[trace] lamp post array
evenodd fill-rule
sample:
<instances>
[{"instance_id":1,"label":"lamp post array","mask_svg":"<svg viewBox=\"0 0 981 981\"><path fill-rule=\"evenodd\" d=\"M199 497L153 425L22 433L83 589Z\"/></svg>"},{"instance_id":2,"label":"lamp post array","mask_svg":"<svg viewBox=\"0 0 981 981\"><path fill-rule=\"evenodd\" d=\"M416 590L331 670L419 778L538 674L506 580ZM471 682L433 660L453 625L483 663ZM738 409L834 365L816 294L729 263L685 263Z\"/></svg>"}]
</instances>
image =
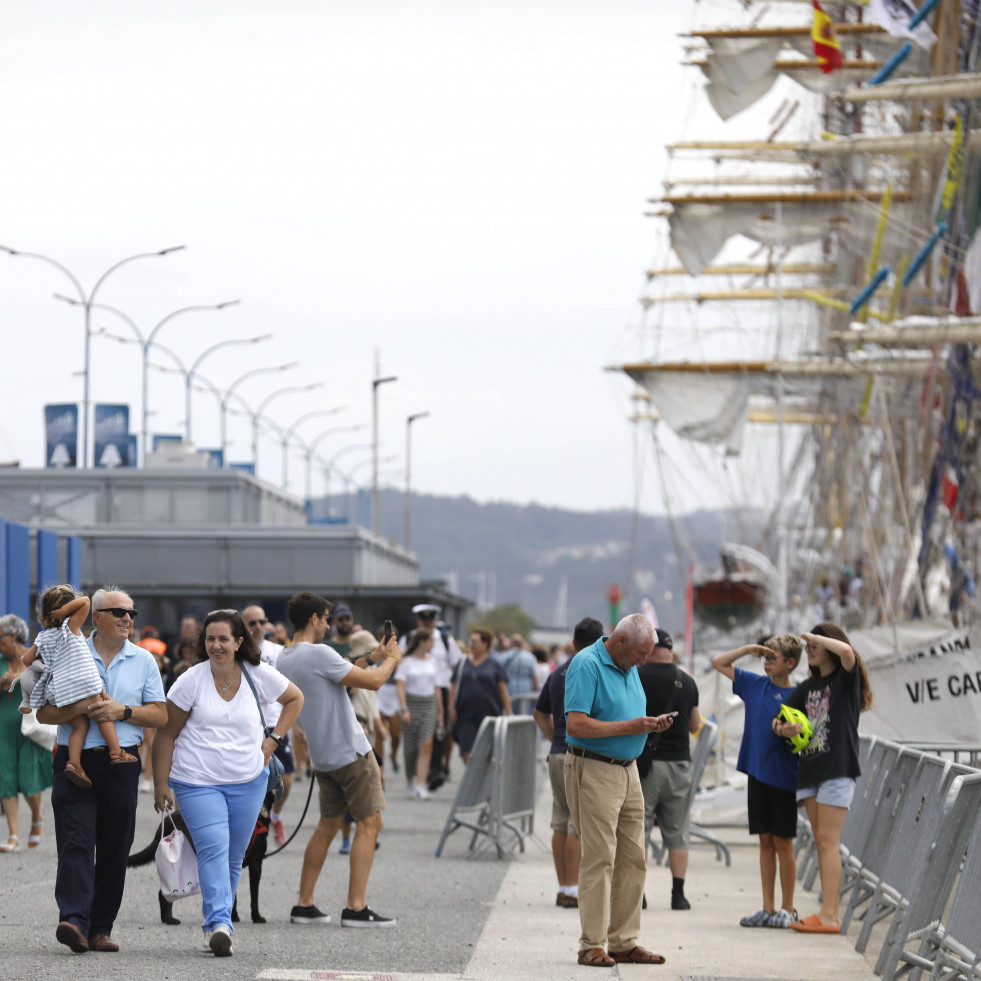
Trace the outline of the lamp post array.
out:
<instances>
[{"instance_id":1,"label":"lamp post array","mask_svg":"<svg viewBox=\"0 0 981 981\"><path fill-rule=\"evenodd\" d=\"M90 355L91 335L91 309L98 291L107 278L122 266L139 259L163 256L184 249L184 245L164 249L154 252L140 253L125 258L110 266L97 280L91 290L87 293L76 276L64 265L51 257L38 253L19 251L6 246L0 246L0 250L12 256L38 259L60 270L70 281L78 293L78 304L84 307L84 357L81 447L82 468L89 468L89 432L91 360Z\"/></svg>"}]
</instances>

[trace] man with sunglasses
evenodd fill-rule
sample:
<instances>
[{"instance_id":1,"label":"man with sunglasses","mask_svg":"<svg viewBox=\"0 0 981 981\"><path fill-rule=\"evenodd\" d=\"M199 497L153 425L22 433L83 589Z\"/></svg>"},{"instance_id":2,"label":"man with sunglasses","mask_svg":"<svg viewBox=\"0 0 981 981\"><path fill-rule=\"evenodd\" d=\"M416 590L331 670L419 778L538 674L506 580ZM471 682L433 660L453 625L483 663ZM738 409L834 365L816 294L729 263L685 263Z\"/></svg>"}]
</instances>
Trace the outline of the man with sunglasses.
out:
<instances>
[{"instance_id":1,"label":"man with sunglasses","mask_svg":"<svg viewBox=\"0 0 981 981\"><path fill-rule=\"evenodd\" d=\"M111 765L107 747L96 724L89 727L82 753L83 767L93 786L78 788L64 776L72 710L48 705L37 711L39 721L59 725L51 801L54 815L58 854L55 894L60 916L55 938L75 952L117 952L120 946L110 937L123 895L127 860L134 835L140 768ZM114 586L105 586L92 595L92 618L95 629L87 641L96 666L103 680L105 696L94 699L87 714L92 722L115 722L120 746L137 756L144 729L163 726L167 720L166 701L160 674L152 654L127 639L138 614L130 597Z\"/></svg>"},{"instance_id":2,"label":"man with sunglasses","mask_svg":"<svg viewBox=\"0 0 981 981\"><path fill-rule=\"evenodd\" d=\"M295 767L289 732L287 733L277 747L274 753L284 765L283 788L282 796L274 802L270 815L271 830L277 845L285 845L287 837L281 814L291 789ZM240 614L245 625L260 654L261 660L274 667L283 646L266 638L266 632L269 627L269 621L262 606L253 604L243 609ZM275 727L282 712L282 706L279 702L263 703L263 712L268 726Z\"/></svg>"},{"instance_id":3,"label":"man with sunglasses","mask_svg":"<svg viewBox=\"0 0 981 981\"><path fill-rule=\"evenodd\" d=\"M348 605L342 601L337 603L332 612L332 624L334 631L334 635L329 642L331 647L343 657L350 658L352 648L351 641L355 625L352 611Z\"/></svg>"}]
</instances>

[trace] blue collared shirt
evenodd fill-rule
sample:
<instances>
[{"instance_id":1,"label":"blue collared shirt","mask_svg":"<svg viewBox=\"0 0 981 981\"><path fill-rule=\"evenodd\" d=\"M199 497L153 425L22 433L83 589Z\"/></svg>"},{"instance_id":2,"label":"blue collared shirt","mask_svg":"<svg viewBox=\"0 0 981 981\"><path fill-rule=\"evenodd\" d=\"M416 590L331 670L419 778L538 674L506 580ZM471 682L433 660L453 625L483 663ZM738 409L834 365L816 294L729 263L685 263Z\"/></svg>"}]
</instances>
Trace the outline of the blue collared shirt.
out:
<instances>
[{"instance_id":1,"label":"blue collared shirt","mask_svg":"<svg viewBox=\"0 0 981 981\"><path fill-rule=\"evenodd\" d=\"M592 646L581 651L571 660L566 676L564 713L581 712L599 721L621 721L646 715L646 697L635 666L625 671L615 665L605 647L606 637L602 637ZM596 738L574 737L566 733L566 743L619 759L634 759L642 752L647 737L646 733Z\"/></svg>"},{"instance_id":2,"label":"blue collared shirt","mask_svg":"<svg viewBox=\"0 0 981 981\"><path fill-rule=\"evenodd\" d=\"M88 639L88 645L103 682L106 693L120 704L138 707L151 702L165 703L166 699L159 670L153 657L148 651L126 640L107 668L94 648L95 630ZM130 722L116 721L115 725L120 746L127 747L137 745L142 739L144 729ZM90 722L83 749L107 745L96 723ZM71 730L70 723L58 726L58 744L67 745Z\"/></svg>"}]
</instances>

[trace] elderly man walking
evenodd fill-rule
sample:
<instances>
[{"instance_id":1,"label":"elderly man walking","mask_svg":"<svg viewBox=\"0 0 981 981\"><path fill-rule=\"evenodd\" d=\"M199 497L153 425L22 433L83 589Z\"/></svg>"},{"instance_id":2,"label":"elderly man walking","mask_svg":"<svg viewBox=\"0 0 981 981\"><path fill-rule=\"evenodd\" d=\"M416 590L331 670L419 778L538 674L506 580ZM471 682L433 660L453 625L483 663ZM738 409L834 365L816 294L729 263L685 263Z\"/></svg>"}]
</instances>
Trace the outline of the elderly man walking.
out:
<instances>
[{"instance_id":1,"label":"elderly man walking","mask_svg":"<svg viewBox=\"0 0 981 981\"><path fill-rule=\"evenodd\" d=\"M643 750L648 733L664 731L672 724L674 714L646 717L646 697L635 667L652 657L655 640L654 627L646 617L636 614L623 618L609 637L603 637L576 655L567 671L565 697L567 754L563 765L567 797L574 824L579 831L582 855L579 880L579 908L582 932L578 960L581 965L607 967L620 963L663 964L665 958L638 945L646 866L644 844L644 803L635 759Z\"/></svg>"},{"instance_id":2,"label":"elderly man walking","mask_svg":"<svg viewBox=\"0 0 981 981\"><path fill-rule=\"evenodd\" d=\"M107 747L97 724L89 727L82 752L83 767L93 786L77 787L64 776L72 709L46 705L37 711L38 721L59 725L51 801L54 814L58 854L55 897L61 915L55 938L75 952L117 952L120 945L110 937L122 900L129 851L134 837L139 766L111 766ZM137 612L129 595L110 585L96 591L92 598L92 618L95 628L87 642L103 682L107 698L94 697L87 715L95 723L109 721L115 724L120 747L136 756L144 729L163 726L167 718L166 702L159 671L151 653L127 640Z\"/></svg>"}]
</instances>

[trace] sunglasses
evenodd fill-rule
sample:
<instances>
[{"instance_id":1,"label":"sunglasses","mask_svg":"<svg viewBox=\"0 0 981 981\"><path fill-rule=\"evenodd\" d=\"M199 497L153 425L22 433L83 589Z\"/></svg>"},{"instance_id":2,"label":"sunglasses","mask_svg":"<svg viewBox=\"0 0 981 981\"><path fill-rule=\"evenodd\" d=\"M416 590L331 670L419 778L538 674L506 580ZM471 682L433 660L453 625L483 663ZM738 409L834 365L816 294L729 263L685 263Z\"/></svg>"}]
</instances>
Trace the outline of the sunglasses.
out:
<instances>
[{"instance_id":1,"label":"sunglasses","mask_svg":"<svg viewBox=\"0 0 981 981\"><path fill-rule=\"evenodd\" d=\"M135 621L138 615L138 610L134 609L118 608L103 608L95 611L99 613L108 613L117 619L121 619L128 615L131 619Z\"/></svg>"},{"instance_id":2,"label":"sunglasses","mask_svg":"<svg viewBox=\"0 0 981 981\"><path fill-rule=\"evenodd\" d=\"M341 615L336 618L337 623L343 621L348 622L352 620L352 617L347 615Z\"/></svg>"},{"instance_id":3,"label":"sunglasses","mask_svg":"<svg viewBox=\"0 0 981 981\"><path fill-rule=\"evenodd\" d=\"M252 619L247 622L249 627L253 627L257 625L264 625L268 623L268 619L262 618L264 619Z\"/></svg>"},{"instance_id":4,"label":"sunglasses","mask_svg":"<svg viewBox=\"0 0 981 981\"><path fill-rule=\"evenodd\" d=\"M229 615L238 615L238 611L234 609L218 609L210 611L205 615L209 617L222 614Z\"/></svg>"}]
</instances>

